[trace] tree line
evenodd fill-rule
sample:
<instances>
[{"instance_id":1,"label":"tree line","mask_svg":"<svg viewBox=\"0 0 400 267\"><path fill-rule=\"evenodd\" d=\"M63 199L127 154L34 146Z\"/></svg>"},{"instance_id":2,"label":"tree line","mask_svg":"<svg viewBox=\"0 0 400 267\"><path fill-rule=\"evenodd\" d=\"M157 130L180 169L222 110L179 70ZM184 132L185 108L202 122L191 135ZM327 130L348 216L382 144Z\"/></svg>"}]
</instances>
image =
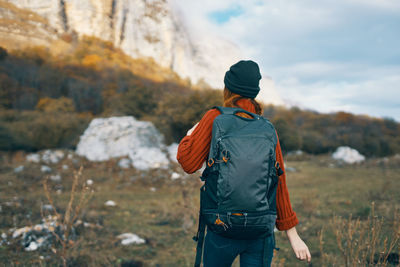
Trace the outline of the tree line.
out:
<instances>
[{"instance_id":1,"label":"tree line","mask_svg":"<svg viewBox=\"0 0 400 267\"><path fill-rule=\"evenodd\" d=\"M138 119L152 121L163 134L167 143L179 142L189 128L200 119L210 107L222 104L222 91L210 89L202 83L202 88L180 78L176 73L158 66L152 59L132 59L111 44L91 37L86 37L76 43L70 44L65 54L54 54L51 48L38 47L9 51L0 47L0 150L16 150L21 149L29 151L59 147L74 148L84 130L92 118L99 117L130 115ZM265 106L264 115L273 122L279 134L279 138L284 151L299 150L315 154L331 152L340 145L348 145L368 156L385 156L400 152L399 123L389 118L382 119L359 116L344 112L325 114L294 108L289 109L281 107Z\"/></svg>"}]
</instances>

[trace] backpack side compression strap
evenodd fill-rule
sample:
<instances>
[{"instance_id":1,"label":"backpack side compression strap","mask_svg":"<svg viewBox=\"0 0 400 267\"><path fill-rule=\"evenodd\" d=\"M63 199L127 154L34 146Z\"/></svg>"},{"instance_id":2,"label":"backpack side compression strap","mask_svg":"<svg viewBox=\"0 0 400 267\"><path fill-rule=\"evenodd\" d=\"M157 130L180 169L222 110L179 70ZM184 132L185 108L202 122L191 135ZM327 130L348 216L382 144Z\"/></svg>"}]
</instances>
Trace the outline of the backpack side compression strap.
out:
<instances>
[{"instance_id":1,"label":"backpack side compression strap","mask_svg":"<svg viewBox=\"0 0 400 267\"><path fill-rule=\"evenodd\" d=\"M200 215L199 223L199 227L197 235L194 239L195 239L196 242L197 240L196 255L194 267L200 267L201 262L202 258L203 251L203 247L205 232L206 225L202 215Z\"/></svg>"},{"instance_id":2,"label":"backpack side compression strap","mask_svg":"<svg viewBox=\"0 0 400 267\"><path fill-rule=\"evenodd\" d=\"M197 242L196 253L196 255L194 267L200 267L202 256L204 239L205 233L206 223L202 214L202 210L203 196L202 191L203 193L204 184L200 189L200 204L199 221L198 230L196 236L193 237L193 240Z\"/></svg>"}]
</instances>

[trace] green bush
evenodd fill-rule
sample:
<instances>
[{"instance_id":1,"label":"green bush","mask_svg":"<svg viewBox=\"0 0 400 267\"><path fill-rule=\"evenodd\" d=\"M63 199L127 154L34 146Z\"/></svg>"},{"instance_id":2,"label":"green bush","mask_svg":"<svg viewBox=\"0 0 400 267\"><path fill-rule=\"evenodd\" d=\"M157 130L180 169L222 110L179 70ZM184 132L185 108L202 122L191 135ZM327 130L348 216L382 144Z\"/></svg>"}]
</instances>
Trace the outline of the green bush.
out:
<instances>
[{"instance_id":1,"label":"green bush","mask_svg":"<svg viewBox=\"0 0 400 267\"><path fill-rule=\"evenodd\" d=\"M49 148L74 148L79 140L79 136L83 133L91 119L91 115L86 115L74 113L52 113L33 111L15 111L9 110L0 112L0 147L2 150L11 149L22 149L32 151ZM12 137L10 140L10 134Z\"/></svg>"},{"instance_id":2,"label":"green bush","mask_svg":"<svg viewBox=\"0 0 400 267\"><path fill-rule=\"evenodd\" d=\"M186 135L187 130L191 128L194 124L198 122L207 111L214 106L218 105L222 105L222 92L217 90L209 89L208 90L194 91L190 91L185 94L171 94L164 97L159 104L155 115L151 119L157 128L163 133L166 138L167 143L178 142Z\"/></svg>"}]
</instances>

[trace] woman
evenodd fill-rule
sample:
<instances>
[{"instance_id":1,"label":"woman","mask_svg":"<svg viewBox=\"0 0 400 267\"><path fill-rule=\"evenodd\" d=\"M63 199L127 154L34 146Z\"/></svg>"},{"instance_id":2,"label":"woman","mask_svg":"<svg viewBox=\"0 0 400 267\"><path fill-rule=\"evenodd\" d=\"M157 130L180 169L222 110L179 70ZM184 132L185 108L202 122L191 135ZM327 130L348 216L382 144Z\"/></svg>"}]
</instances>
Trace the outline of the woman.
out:
<instances>
[{"instance_id":1,"label":"woman","mask_svg":"<svg viewBox=\"0 0 400 267\"><path fill-rule=\"evenodd\" d=\"M207 231L204 246L204 267L215 266L222 267L231 265L235 258L240 254L240 266L262 266L263 261L264 239L246 240L239 240L226 238L218 235L210 231ZM262 115L262 108L258 102L254 99L260 90L259 85L259 81L261 77L258 65L254 61L240 61L232 66L225 74L224 107L239 107L255 114ZM216 109L210 109L203 117L188 133L181 141L178 148L177 159L186 173L192 173L200 169L206 160L209 152L212 133L212 127L214 119L221 113ZM279 176L279 180L276 197L277 215L276 226L278 230L285 231L295 254L298 259L303 260L311 261L311 256L308 248L297 233L295 226L299 223L296 214L292 209L286 184L286 178L284 168L284 164L280 145L278 140L276 147L276 158L283 171L283 175ZM270 266L272 259L273 251L275 244L272 236L270 236L271 240L269 243L267 265ZM240 113L237 115L246 116L251 116L245 113Z\"/></svg>"}]
</instances>

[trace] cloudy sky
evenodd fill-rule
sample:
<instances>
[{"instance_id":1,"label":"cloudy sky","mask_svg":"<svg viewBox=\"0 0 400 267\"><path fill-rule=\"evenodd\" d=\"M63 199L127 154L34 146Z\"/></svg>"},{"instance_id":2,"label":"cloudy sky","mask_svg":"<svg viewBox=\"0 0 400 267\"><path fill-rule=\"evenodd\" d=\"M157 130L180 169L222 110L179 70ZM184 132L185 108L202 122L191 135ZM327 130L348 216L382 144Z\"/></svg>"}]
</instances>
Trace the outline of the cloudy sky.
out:
<instances>
[{"instance_id":1,"label":"cloudy sky","mask_svg":"<svg viewBox=\"0 0 400 267\"><path fill-rule=\"evenodd\" d=\"M400 0L322 0L318 1L304 0L291 1L287 0L217 0L173 0L184 15L187 23L194 29L205 32L212 32L235 43L242 51L245 56L258 62L262 71L270 76L282 99L287 103L323 112L328 112L341 110L381 117L390 117L400 121Z\"/></svg>"}]
</instances>

